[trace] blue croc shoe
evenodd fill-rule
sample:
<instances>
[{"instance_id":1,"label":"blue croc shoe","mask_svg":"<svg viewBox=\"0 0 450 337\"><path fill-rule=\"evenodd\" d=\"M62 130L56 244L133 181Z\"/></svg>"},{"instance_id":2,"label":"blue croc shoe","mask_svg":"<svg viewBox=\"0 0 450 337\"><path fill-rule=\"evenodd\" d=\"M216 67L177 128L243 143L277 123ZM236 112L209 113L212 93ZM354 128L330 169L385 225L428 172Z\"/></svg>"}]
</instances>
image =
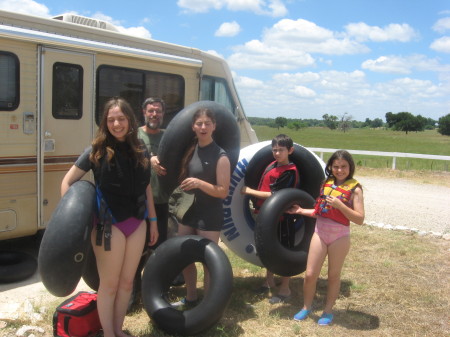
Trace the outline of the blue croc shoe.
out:
<instances>
[{"instance_id":1,"label":"blue croc shoe","mask_svg":"<svg viewBox=\"0 0 450 337\"><path fill-rule=\"evenodd\" d=\"M298 321L303 320L305 320L308 316L310 314L311 310L305 309L303 309L298 312L298 313L294 315L294 320Z\"/></svg>"},{"instance_id":2,"label":"blue croc shoe","mask_svg":"<svg viewBox=\"0 0 450 337\"><path fill-rule=\"evenodd\" d=\"M322 326L326 326L331 324L333 320L333 314L329 313L323 313L318 321L318 324Z\"/></svg>"}]
</instances>

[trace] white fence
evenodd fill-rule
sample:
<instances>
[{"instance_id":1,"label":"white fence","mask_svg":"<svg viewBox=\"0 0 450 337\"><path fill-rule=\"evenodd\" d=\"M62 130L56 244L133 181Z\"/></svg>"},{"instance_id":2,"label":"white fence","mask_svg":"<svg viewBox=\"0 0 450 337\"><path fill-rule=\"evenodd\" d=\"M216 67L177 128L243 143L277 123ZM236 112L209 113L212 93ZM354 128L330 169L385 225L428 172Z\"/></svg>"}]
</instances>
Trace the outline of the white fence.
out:
<instances>
[{"instance_id":1,"label":"white fence","mask_svg":"<svg viewBox=\"0 0 450 337\"><path fill-rule=\"evenodd\" d=\"M450 156L439 155L417 154L413 153L391 152L372 151L356 150L346 150L352 154L366 155L375 156L393 157L392 164L392 169L396 169L396 158L400 157L403 158L415 158L422 159L441 160L450 161ZM308 147L308 149L312 151L320 154L320 158L323 159L323 153L333 153L339 149L319 148Z\"/></svg>"}]
</instances>

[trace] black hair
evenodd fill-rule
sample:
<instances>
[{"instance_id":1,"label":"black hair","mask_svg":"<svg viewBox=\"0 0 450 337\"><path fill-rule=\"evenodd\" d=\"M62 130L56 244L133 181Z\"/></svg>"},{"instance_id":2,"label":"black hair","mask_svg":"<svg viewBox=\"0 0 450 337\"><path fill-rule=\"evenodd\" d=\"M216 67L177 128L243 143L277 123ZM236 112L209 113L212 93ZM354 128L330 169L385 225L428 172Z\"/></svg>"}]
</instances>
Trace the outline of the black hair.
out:
<instances>
[{"instance_id":1,"label":"black hair","mask_svg":"<svg viewBox=\"0 0 450 337\"><path fill-rule=\"evenodd\" d=\"M285 147L289 150L293 147L293 140L288 136L284 134L279 134L272 139L272 147L276 146L280 146Z\"/></svg>"}]
</instances>

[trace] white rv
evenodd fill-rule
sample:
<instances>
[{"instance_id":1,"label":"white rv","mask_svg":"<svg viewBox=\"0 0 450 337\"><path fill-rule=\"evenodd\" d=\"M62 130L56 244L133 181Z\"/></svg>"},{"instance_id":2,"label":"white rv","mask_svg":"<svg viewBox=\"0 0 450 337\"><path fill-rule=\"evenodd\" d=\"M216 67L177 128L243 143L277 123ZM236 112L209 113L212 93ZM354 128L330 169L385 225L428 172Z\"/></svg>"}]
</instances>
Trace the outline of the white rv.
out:
<instances>
[{"instance_id":1,"label":"white rv","mask_svg":"<svg viewBox=\"0 0 450 337\"><path fill-rule=\"evenodd\" d=\"M212 100L226 105L234 114L240 126L242 147L258 141L246 118L238 97L229 68L224 60L197 49L121 34L111 25L101 21L72 15L64 15L50 19L8 12L0 10L0 229L0 240L29 236L44 228L60 198L60 184L64 175L82 151L89 145L96 130L103 103L111 96L122 96L130 102L142 122L140 103L148 96L158 96L163 98L167 105L165 123L169 122L183 107L199 100Z\"/></svg>"}]
</instances>

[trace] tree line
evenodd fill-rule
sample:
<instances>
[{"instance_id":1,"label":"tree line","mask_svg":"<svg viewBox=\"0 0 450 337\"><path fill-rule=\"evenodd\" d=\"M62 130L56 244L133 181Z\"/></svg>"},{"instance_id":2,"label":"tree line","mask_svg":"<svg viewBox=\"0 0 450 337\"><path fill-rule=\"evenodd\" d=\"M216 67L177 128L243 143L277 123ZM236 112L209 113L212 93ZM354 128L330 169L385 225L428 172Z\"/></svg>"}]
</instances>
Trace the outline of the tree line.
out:
<instances>
[{"instance_id":1,"label":"tree line","mask_svg":"<svg viewBox=\"0 0 450 337\"><path fill-rule=\"evenodd\" d=\"M380 118L376 118L372 120L368 117L364 122L354 120L351 115L345 113L341 116L326 114L323 115L321 120L317 119L294 119L282 117L271 118L253 117L248 117L249 122L253 125L261 125L276 128L285 127L297 130L308 127L326 127L335 130L339 130L345 132L351 128L387 128L396 131L402 131L406 133L411 132L417 132L436 129L440 134L450 136L450 114L440 117L438 121L431 118L426 118L420 115L415 116L409 112L401 112L397 113L387 112L385 115L385 122Z\"/></svg>"}]
</instances>

